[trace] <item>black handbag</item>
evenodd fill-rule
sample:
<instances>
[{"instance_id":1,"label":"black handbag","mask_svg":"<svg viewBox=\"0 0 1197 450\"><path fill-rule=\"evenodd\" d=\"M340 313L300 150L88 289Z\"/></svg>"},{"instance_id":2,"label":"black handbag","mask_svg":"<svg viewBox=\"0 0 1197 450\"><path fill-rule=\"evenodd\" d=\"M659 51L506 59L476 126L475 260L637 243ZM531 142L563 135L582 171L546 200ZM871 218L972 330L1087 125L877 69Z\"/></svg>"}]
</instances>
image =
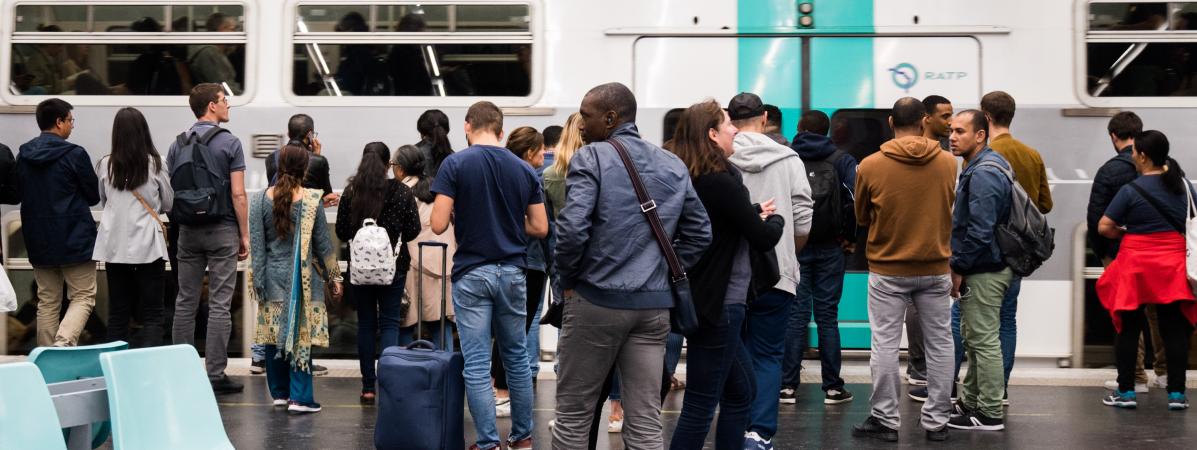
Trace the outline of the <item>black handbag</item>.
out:
<instances>
[{"instance_id":1,"label":"black handbag","mask_svg":"<svg viewBox=\"0 0 1197 450\"><path fill-rule=\"evenodd\" d=\"M641 210L648 222L655 238L669 267L671 287L674 303L670 316L672 331L689 337L699 326L698 317L691 293L689 281L656 211L656 203L649 196L640 176L623 145L616 138L606 141L614 146L628 173L639 202Z\"/></svg>"}]
</instances>

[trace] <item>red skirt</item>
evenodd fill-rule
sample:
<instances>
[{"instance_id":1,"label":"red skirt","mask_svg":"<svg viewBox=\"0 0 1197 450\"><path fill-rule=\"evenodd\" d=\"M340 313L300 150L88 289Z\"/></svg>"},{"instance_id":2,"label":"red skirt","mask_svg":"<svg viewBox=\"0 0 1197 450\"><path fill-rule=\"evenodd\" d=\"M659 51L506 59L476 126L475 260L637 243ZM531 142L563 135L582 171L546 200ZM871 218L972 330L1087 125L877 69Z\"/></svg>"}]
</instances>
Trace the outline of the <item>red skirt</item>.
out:
<instances>
[{"instance_id":1,"label":"red skirt","mask_svg":"<svg viewBox=\"0 0 1197 450\"><path fill-rule=\"evenodd\" d=\"M1186 245L1184 235L1170 231L1144 234L1126 234L1122 239L1117 257L1107 268L1097 282L1096 291L1103 306L1109 311L1116 330L1121 332L1121 320L1119 312L1136 310L1143 305L1182 302L1180 309L1191 324L1197 324L1197 302L1186 276Z\"/></svg>"}]
</instances>

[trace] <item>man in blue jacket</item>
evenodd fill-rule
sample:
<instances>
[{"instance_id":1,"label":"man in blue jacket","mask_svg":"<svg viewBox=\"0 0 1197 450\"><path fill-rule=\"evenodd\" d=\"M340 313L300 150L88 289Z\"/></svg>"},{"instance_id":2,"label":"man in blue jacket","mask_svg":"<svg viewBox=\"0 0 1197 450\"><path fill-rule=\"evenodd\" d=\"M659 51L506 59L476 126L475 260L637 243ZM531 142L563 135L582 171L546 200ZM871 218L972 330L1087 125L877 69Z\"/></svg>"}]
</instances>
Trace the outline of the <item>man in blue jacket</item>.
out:
<instances>
[{"instance_id":1,"label":"man in blue jacket","mask_svg":"<svg viewBox=\"0 0 1197 450\"><path fill-rule=\"evenodd\" d=\"M710 222L680 158L642 139L635 125L636 101L631 91L620 83L609 83L590 89L581 103L582 133L588 144L578 150L570 163L565 203L557 218L555 263L565 295L562 332L558 342L560 364L553 445L555 449L586 449L594 408L611 367L618 363L625 418L623 437L627 448L663 448L660 387L664 364L666 339L670 329L669 310L673 303L668 267L643 213L622 160L609 140L618 139L636 167L683 267L696 263L711 241Z\"/></svg>"},{"instance_id":2,"label":"man in blue jacket","mask_svg":"<svg viewBox=\"0 0 1197 450\"><path fill-rule=\"evenodd\" d=\"M1002 402L1004 387L1003 362L999 338L1000 312L1005 293L1011 282L1012 272L1003 261L996 239L995 227L1008 221L1012 190L1012 177L1008 163L987 145L989 126L986 116L978 110L965 110L956 115L951 124L950 146L953 154L963 158L966 165L959 179L952 223L950 265L952 272L952 296L958 299L959 327L970 366L961 388L960 405L947 423L951 428L971 430L1004 430Z\"/></svg>"},{"instance_id":3,"label":"man in blue jacket","mask_svg":"<svg viewBox=\"0 0 1197 450\"><path fill-rule=\"evenodd\" d=\"M38 289L37 342L39 346L75 346L95 304L96 269L91 257L98 229L88 207L100 203L98 179L89 156L84 148L67 141L73 129L75 121L70 103L53 97L37 105L35 116L42 134L20 147L17 159L18 186L21 192L21 208L22 230ZM70 301L65 317L59 321L64 281Z\"/></svg>"}]
</instances>

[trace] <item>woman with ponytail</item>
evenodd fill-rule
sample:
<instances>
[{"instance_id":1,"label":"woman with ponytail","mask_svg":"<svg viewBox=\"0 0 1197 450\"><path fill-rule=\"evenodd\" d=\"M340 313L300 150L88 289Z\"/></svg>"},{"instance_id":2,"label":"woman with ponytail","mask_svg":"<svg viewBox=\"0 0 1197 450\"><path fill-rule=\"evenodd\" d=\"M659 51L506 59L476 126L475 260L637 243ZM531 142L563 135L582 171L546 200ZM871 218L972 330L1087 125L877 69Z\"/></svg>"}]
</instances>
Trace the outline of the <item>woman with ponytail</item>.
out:
<instances>
[{"instance_id":1,"label":"woman with ponytail","mask_svg":"<svg viewBox=\"0 0 1197 450\"><path fill-rule=\"evenodd\" d=\"M434 180L444 159L453 153L448 135L449 131L449 120L446 114L439 110L434 109L423 112L417 122L417 129L421 137L421 141L415 145L423 152L425 159L424 176Z\"/></svg>"},{"instance_id":2,"label":"woman with ponytail","mask_svg":"<svg viewBox=\"0 0 1197 450\"><path fill-rule=\"evenodd\" d=\"M387 232L392 249L400 242L406 243L415 239L419 229L419 220L414 197L408 186L387 177L386 173L390 158L390 151L382 142L371 142L365 146L357 171L347 182L337 213L336 233L341 242L348 242L354 238L366 219L372 219ZM380 347L384 349L399 344L400 323L402 318L403 289L411 258L405 244L400 249L394 277L389 285L356 285L351 277L348 289L349 298L356 304L358 323L357 344L363 384L360 399L363 404L374 404L376 379L375 360L376 354L375 339L380 338ZM351 254L349 262L351 267L354 263Z\"/></svg>"},{"instance_id":3,"label":"woman with ponytail","mask_svg":"<svg viewBox=\"0 0 1197 450\"><path fill-rule=\"evenodd\" d=\"M1107 238L1121 241L1119 253L1097 282L1097 293L1104 307L1110 312L1117 334L1115 346L1118 388L1102 400L1105 405L1134 409L1137 405L1134 378L1139 341L1145 322L1146 309L1155 308L1167 359L1168 409L1173 410L1187 409L1189 405L1185 396L1185 371L1188 366L1189 343L1197 318L1197 304L1186 274L1185 222L1196 194L1175 161L1169 157L1169 142L1163 133L1149 129L1135 138L1131 155L1140 178L1121 188L1106 210L1098 225L1098 233Z\"/></svg>"},{"instance_id":4,"label":"woman with ponytail","mask_svg":"<svg viewBox=\"0 0 1197 450\"><path fill-rule=\"evenodd\" d=\"M275 407L285 407L293 414L313 413L321 410L320 404L314 401L312 378L312 346L328 347L329 341L325 300L335 301L341 292L341 278L335 249L332 245L321 197L322 190L302 188L309 158L306 150L299 145L289 144L280 152L277 184L256 195L251 203L249 219L253 294L259 302L254 342L265 345L267 382ZM332 299L324 299L325 284L331 284Z\"/></svg>"}]
</instances>

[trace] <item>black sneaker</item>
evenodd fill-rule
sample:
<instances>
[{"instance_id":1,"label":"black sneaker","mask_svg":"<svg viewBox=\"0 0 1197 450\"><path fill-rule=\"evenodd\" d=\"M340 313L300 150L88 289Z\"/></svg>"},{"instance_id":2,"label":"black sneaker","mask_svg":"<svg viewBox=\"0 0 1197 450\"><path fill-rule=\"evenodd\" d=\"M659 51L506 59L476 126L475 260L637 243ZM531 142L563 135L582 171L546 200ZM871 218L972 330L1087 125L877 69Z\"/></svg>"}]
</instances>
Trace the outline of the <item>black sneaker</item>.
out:
<instances>
[{"instance_id":1,"label":"black sneaker","mask_svg":"<svg viewBox=\"0 0 1197 450\"><path fill-rule=\"evenodd\" d=\"M1000 418L990 418L976 411L972 411L967 414L952 417L948 422L948 426L952 428L966 430L1000 431L1004 429L1004 421Z\"/></svg>"},{"instance_id":2,"label":"black sneaker","mask_svg":"<svg viewBox=\"0 0 1197 450\"><path fill-rule=\"evenodd\" d=\"M962 401L957 400L952 402L952 409L950 415L952 417L961 416L965 416L969 414L970 410L964 406Z\"/></svg>"},{"instance_id":3,"label":"black sneaker","mask_svg":"<svg viewBox=\"0 0 1197 450\"><path fill-rule=\"evenodd\" d=\"M786 386L782 386L779 393L779 403L784 404L796 404L797 400L797 393L795 387Z\"/></svg>"},{"instance_id":4,"label":"black sneaker","mask_svg":"<svg viewBox=\"0 0 1197 450\"><path fill-rule=\"evenodd\" d=\"M946 425L937 430L926 430L926 439L929 441L938 442L942 442L948 440L949 436L948 432L948 428Z\"/></svg>"},{"instance_id":5,"label":"black sneaker","mask_svg":"<svg viewBox=\"0 0 1197 450\"><path fill-rule=\"evenodd\" d=\"M265 361L264 360L260 361L251 361L250 373L257 375L265 373L266 369L265 368Z\"/></svg>"},{"instance_id":6,"label":"black sneaker","mask_svg":"<svg viewBox=\"0 0 1197 450\"><path fill-rule=\"evenodd\" d=\"M908 396L913 400L919 402L926 402L928 397L928 389L925 387L912 387L908 392Z\"/></svg>"},{"instance_id":7,"label":"black sneaker","mask_svg":"<svg viewBox=\"0 0 1197 450\"><path fill-rule=\"evenodd\" d=\"M312 372L314 376L323 376L328 374L329 370L327 367L312 363Z\"/></svg>"},{"instance_id":8,"label":"black sneaker","mask_svg":"<svg viewBox=\"0 0 1197 450\"><path fill-rule=\"evenodd\" d=\"M826 392L825 395L824 403L829 405L840 404L852 401L854 397L849 391L841 387L840 389L831 389Z\"/></svg>"},{"instance_id":9,"label":"black sneaker","mask_svg":"<svg viewBox=\"0 0 1197 450\"><path fill-rule=\"evenodd\" d=\"M226 375L222 375L219 379L211 380L211 386L214 393L218 395L223 394L241 393L245 386L232 380Z\"/></svg>"},{"instance_id":10,"label":"black sneaker","mask_svg":"<svg viewBox=\"0 0 1197 450\"><path fill-rule=\"evenodd\" d=\"M888 442L898 442L898 431L885 426L876 418L870 415L863 423L853 426L852 435L859 438L872 438Z\"/></svg>"}]
</instances>

